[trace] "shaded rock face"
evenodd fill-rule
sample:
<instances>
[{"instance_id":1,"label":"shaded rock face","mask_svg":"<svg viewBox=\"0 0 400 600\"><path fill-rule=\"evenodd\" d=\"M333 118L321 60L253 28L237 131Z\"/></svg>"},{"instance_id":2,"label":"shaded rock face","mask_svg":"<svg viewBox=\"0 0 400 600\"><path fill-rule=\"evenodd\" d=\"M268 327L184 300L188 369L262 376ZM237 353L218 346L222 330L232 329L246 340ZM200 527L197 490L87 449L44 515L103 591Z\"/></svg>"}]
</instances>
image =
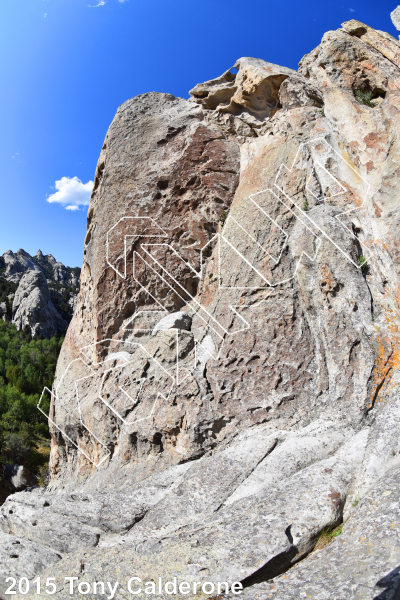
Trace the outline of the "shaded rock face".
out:
<instances>
[{"instance_id":1,"label":"shaded rock face","mask_svg":"<svg viewBox=\"0 0 400 600\"><path fill-rule=\"evenodd\" d=\"M43 576L56 577L59 599L70 597L63 577L77 576L79 581L121 581L135 574L146 579L243 582L259 599L267 588L252 587L274 578L308 555L323 529L348 519L350 545L367 521L369 497L381 498L381 482L390 468L390 489L395 489L400 467L399 426L399 227L399 42L355 20L325 35L319 47L303 58L298 72L246 57L219 78L195 86L188 101L163 94L144 94L121 105L109 129L98 162L88 224L78 304L60 356L50 410L52 424L51 483L47 491L20 492L7 499L1 510L0 530L64 555L60 562L50 559ZM296 576L301 582L298 597L306 595L310 579L327 580L323 561L312 559L309 575L295 575L287 597L296 597ZM373 594L378 572L371 570L368 592L357 564L346 569L353 593ZM388 549L380 581L399 567L392 534L386 527L381 536ZM386 512L395 524L399 522L398 503ZM321 584L315 594L331 589L334 573L328 587ZM132 597L121 587L118 598Z\"/></svg>"},{"instance_id":2,"label":"shaded rock face","mask_svg":"<svg viewBox=\"0 0 400 600\"><path fill-rule=\"evenodd\" d=\"M12 322L16 324L17 328L22 330L27 324L31 331L31 335L35 335L40 332L44 337L49 338L55 333L65 331L67 324L57 311L50 297L50 293L46 279L41 271L33 270L29 270L23 276L13 299L12 309L13 313Z\"/></svg>"}]
</instances>

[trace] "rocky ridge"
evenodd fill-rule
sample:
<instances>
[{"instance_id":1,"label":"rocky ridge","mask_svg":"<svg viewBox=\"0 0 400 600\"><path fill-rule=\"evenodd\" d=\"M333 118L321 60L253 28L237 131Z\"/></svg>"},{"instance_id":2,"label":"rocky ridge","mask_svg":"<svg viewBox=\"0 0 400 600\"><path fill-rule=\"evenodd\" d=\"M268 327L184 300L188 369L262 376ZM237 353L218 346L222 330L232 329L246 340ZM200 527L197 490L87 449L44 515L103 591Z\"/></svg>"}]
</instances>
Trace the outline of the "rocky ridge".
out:
<instances>
[{"instance_id":1,"label":"rocky ridge","mask_svg":"<svg viewBox=\"0 0 400 600\"><path fill-rule=\"evenodd\" d=\"M19 249L15 254L10 250L4 253L0 258L0 276L8 281L15 283L19 282L23 275L28 270L41 270L49 281L61 283L72 288L79 286L80 267L72 268L64 266L62 263L57 261L51 254L45 256L39 249L34 258L22 249Z\"/></svg>"},{"instance_id":2,"label":"rocky ridge","mask_svg":"<svg viewBox=\"0 0 400 600\"><path fill-rule=\"evenodd\" d=\"M353 19L325 34L319 46L301 60L298 72L257 59L243 58L220 77L194 87L189 101L153 92L129 100L119 108L107 134L98 162L90 207L78 303L58 362L56 387L51 397L52 438L51 483L47 490L33 489L10 496L0 511L1 560L10 575L55 577L59 599L71 597L63 577L77 577L79 582L120 581L116 599L131 598L124 584L133 574L145 580L242 582L249 600L298 598L355 599L393 598L399 586L400 381L399 377L400 227L400 42ZM322 531L343 523L343 533L325 549L310 555ZM11 545L23 545L15 561L10 560ZM208 595L199 590L192 598Z\"/></svg>"},{"instance_id":3,"label":"rocky ridge","mask_svg":"<svg viewBox=\"0 0 400 600\"><path fill-rule=\"evenodd\" d=\"M66 267L51 255L45 255L39 250L33 258L21 248L16 254L9 250L0 257L0 282L2 288L13 290L8 295L4 294L4 302L0 303L0 316L5 320L9 320L16 324L21 331L27 325L30 329L31 336L41 333L44 337L50 337L56 332L61 332L65 331L76 307L79 284L80 269Z\"/></svg>"}]
</instances>

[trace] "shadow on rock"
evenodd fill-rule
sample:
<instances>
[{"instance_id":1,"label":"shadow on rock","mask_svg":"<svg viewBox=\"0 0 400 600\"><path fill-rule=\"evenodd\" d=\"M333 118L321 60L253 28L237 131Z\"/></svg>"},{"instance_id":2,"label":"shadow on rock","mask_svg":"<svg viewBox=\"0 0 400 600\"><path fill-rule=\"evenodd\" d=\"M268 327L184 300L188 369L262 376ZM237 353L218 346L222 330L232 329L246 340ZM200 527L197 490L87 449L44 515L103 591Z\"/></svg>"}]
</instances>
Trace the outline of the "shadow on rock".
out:
<instances>
[{"instance_id":1,"label":"shadow on rock","mask_svg":"<svg viewBox=\"0 0 400 600\"><path fill-rule=\"evenodd\" d=\"M400 600L400 566L399 566L377 582L376 586L379 588L387 588L384 591L374 598L374 600Z\"/></svg>"}]
</instances>

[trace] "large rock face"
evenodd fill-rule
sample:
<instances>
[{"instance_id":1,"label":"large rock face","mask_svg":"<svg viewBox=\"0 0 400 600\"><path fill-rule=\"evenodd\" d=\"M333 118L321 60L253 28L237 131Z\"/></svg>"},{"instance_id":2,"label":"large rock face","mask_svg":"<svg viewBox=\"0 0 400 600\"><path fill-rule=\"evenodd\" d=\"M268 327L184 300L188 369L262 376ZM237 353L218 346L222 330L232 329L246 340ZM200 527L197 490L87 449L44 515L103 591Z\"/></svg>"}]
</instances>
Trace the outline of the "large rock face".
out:
<instances>
[{"instance_id":1,"label":"large rock face","mask_svg":"<svg viewBox=\"0 0 400 600\"><path fill-rule=\"evenodd\" d=\"M363 527L371 528L367 504L378 498L383 513L398 529L399 505L384 506L383 477L391 493L398 489L400 416L399 360L400 118L400 44L394 39L355 20L325 35L319 47L301 60L299 73L258 59L244 58L220 77L194 87L189 102L166 94L144 94L121 105L109 129L98 162L90 208L78 304L60 356L50 410L52 429L51 483L47 492L22 492L9 497L3 507L0 527L5 534L27 540L49 565L42 577L56 577L59 599L70 597L64 577L78 576L78 581L120 581L117 598L131 598L125 584L133 574L145 580L242 581L250 598L267 598L274 592L266 581L277 577L312 551L322 530L346 521L343 545L345 558ZM336 562L329 572L323 558L306 559L290 573L293 586L276 598L306 597L340 598L343 590L340 545L324 553ZM372 598L383 581L393 590L398 562L393 535L385 521L381 534L386 563L368 561L368 591L364 588L365 574L346 557L346 572L354 598ZM62 560L44 553L50 549L62 555ZM369 551L378 555L381 548L375 543Z\"/></svg>"}]
</instances>

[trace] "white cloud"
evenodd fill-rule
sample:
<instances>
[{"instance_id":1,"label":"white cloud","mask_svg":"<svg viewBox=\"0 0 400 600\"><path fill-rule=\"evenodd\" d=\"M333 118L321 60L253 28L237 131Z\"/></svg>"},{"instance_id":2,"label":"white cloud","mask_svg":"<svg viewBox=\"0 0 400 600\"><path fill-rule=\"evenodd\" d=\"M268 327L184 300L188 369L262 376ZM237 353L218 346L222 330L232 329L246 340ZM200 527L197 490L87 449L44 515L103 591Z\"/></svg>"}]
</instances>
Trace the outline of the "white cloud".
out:
<instances>
[{"instance_id":1,"label":"white cloud","mask_svg":"<svg viewBox=\"0 0 400 600\"><path fill-rule=\"evenodd\" d=\"M47 13L44 13L43 19L44 18L48 17L47 16Z\"/></svg>"},{"instance_id":2,"label":"white cloud","mask_svg":"<svg viewBox=\"0 0 400 600\"><path fill-rule=\"evenodd\" d=\"M129 0L117 0L121 3L125 3L123 2L127 1Z\"/></svg>"},{"instance_id":3,"label":"white cloud","mask_svg":"<svg viewBox=\"0 0 400 600\"><path fill-rule=\"evenodd\" d=\"M63 177L55 182L55 188L57 191L46 198L49 203L58 203L68 210L74 211L79 209L80 206L88 206L93 186L93 181L88 181L85 185L77 176L71 178L67 177Z\"/></svg>"},{"instance_id":4,"label":"white cloud","mask_svg":"<svg viewBox=\"0 0 400 600\"><path fill-rule=\"evenodd\" d=\"M12 156L13 159L19 159L20 157L20 153L18 150L15 154L15 155Z\"/></svg>"},{"instance_id":5,"label":"white cloud","mask_svg":"<svg viewBox=\"0 0 400 600\"><path fill-rule=\"evenodd\" d=\"M355 12L355 9L349 8L350 13L351 12Z\"/></svg>"},{"instance_id":6,"label":"white cloud","mask_svg":"<svg viewBox=\"0 0 400 600\"><path fill-rule=\"evenodd\" d=\"M106 2L106 0L98 0L98 3L95 5L87 5L90 7L97 7L104 6Z\"/></svg>"}]
</instances>

